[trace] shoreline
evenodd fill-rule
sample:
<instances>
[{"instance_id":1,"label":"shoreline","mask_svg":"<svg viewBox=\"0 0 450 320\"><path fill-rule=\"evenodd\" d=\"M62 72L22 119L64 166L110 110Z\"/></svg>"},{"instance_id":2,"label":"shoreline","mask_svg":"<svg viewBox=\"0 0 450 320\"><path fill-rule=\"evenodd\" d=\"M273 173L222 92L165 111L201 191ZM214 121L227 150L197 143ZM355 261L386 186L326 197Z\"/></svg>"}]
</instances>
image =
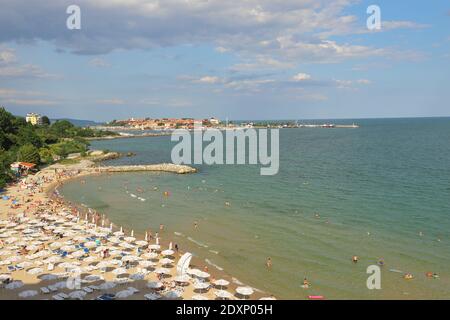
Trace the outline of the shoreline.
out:
<instances>
[{"instance_id":1,"label":"shoreline","mask_svg":"<svg viewBox=\"0 0 450 320\"><path fill-rule=\"evenodd\" d=\"M95 228L99 228L98 214L90 209L79 204L72 203L59 194L58 188L63 185L77 179L92 175L96 175L111 174L115 172L154 171L160 171L181 174L195 173L197 169L186 166L179 166L171 164L162 164L143 166L136 166L108 167L96 166L95 160L81 160L80 163L67 165L55 164L44 169L32 177L44 178L50 176L50 180L40 186L38 194L39 201L55 204L61 209L71 213L72 221L76 215L81 224L84 219L83 214L88 216L88 221L83 222L90 225ZM212 270L208 270L212 280L222 278L229 280L230 284L226 288L232 295L237 286L242 286L242 284L236 284L236 279L224 271L217 270L211 265ZM162 232L164 239L160 239L161 249L167 248L169 243L174 241L174 236L169 234ZM202 269L206 262L201 258L197 256L193 256L190 266L194 268ZM19 196L20 192L19 183L8 186L4 193ZM36 284L36 279L31 280L27 275L20 275L16 280L23 281L27 286ZM191 284L187 289L186 295L182 295L184 299L191 299L195 294ZM250 299L260 298L266 294L256 288ZM103 214L103 219L108 221L108 225L112 223L113 228L110 232L115 232L118 227L108 219L106 214ZM204 295L211 299L215 298L212 292L216 290L211 288L208 293ZM1 210L0 215L0 219L5 219L9 214ZM175 267L182 252L180 251L176 256L174 263ZM0 299L4 299L5 290L0 288ZM135 242L144 239L143 235L137 234ZM57 215L57 210L47 209L52 215ZM95 223L89 223L94 216L97 216ZM0 264L0 274L6 274L2 267ZM173 267L171 271L172 278L175 276L174 272L176 268ZM6 298L15 299L8 294ZM21 200L26 200L23 196ZM32 217L36 216L33 212ZM9 294L14 292L5 292Z\"/></svg>"}]
</instances>

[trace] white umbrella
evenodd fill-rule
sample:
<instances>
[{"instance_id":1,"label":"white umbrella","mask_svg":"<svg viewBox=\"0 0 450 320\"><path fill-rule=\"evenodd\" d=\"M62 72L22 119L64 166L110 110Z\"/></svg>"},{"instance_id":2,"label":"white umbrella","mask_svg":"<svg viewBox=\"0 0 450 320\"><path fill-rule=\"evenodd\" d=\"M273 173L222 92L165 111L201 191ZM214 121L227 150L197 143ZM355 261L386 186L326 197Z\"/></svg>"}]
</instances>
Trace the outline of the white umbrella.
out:
<instances>
[{"instance_id":1,"label":"white umbrella","mask_svg":"<svg viewBox=\"0 0 450 320\"><path fill-rule=\"evenodd\" d=\"M209 298L201 295L194 295L193 297L192 295L192 300L197 300L197 301L201 300L199 301L204 300L210 300Z\"/></svg>"},{"instance_id":2,"label":"white umbrella","mask_svg":"<svg viewBox=\"0 0 450 320\"><path fill-rule=\"evenodd\" d=\"M130 290L123 290L118 292L117 292L115 296L117 297L115 298L126 298L134 294L134 292Z\"/></svg>"},{"instance_id":3,"label":"white umbrella","mask_svg":"<svg viewBox=\"0 0 450 320\"><path fill-rule=\"evenodd\" d=\"M263 297L258 300L276 300L276 298L274 297Z\"/></svg>"},{"instance_id":4,"label":"white umbrella","mask_svg":"<svg viewBox=\"0 0 450 320\"><path fill-rule=\"evenodd\" d=\"M178 275L180 276L176 276L174 279L175 282L186 283L188 283L190 279L189 276L185 275Z\"/></svg>"},{"instance_id":5,"label":"white umbrella","mask_svg":"<svg viewBox=\"0 0 450 320\"><path fill-rule=\"evenodd\" d=\"M8 289L12 290L17 289L23 286L25 284L22 281L19 280L11 282L4 287L7 289Z\"/></svg>"},{"instance_id":6,"label":"white umbrella","mask_svg":"<svg viewBox=\"0 0 450 320\"><path fill-rule=\"evenodd\" d=\"M170 259L166 258L160 260L161 265L169 265L174 263L174 261Z\"/></svg>"},{"instance_id":7,"label":"white umbrella","mask_svg":"<svg viewBox=\"0 0 450 320\"><path fill-rule=\"evenodd\" d=\"M181 294L179 292L175 291L170 291L168 292L163 296L167 299L177 299L181 298Z\"/></svg>"},{"instance_id":8,"label":"white umbrella","mask_svg":"<svg viewBox=\"0 0 450 320\"><path fill-rule=\"evenodd\" d=\"M155 270L155 273L158 274L169 274L170 272L170 270L166 268L159 268Z\"/></svg>"},{"instance_id":9,"label":"white umbrella","mask_svg":"<svg viewBox=\"0 0 450 320\"><path fill-rule=\"evenodd\" d=\"M115 287L116 285L116 283L114 282L106 282L101 284L97 287L101 290L109 290Z\"/></svg>"},{"instance_id":10,"label":"white umbrella","mask_svg":"<svg viewBox=\"0 0 450 320\"><path fill-rule=\"evenodd\" d=\"M163 287L163 283L158 281L159 282L152 281L147 283L147 287L151 289L159 289Z\"/></svg>"},{"instance_id":11,"label":"white umbrella","mask_svg":"<svg viewBox=\"0 0 450 320\"><path fill-rule=\"evenodd\" d=\"M140 266L145 268L152 267L156 265L157 264L151 261L143 260L145 261L140 261L139 264Z\"/></svg>"},{"instance_id":12,"label":"white umbrella","mask_svg":"<svg viewBox=\"0 0 450 320\"><path fill-rule=\"evenodd\" d=\"M87 242L83 245L87 248L92 248L97 246L96 242L94 241L90 241L88 242Z\"/></svg>"},{"instance_id":13,"label":"white umbrella","mask_svg":"<svg viewBox=\"0 0 450 320\"><path fill-rule=\"evenodd\" d=\"M135 242L137 245L141 246L141 247L149 245L148 244L148 242L143 240L139 240Z\"/></svg>"},{"instance_id":14,"label":"white umbrella","mask_svg":"<svg viewBox=\"0 0 450 320\"><path fill-rule=\"evenodd\" d=\"M133 242L137 239L134 237L130 237L132 236L128 237L125 237L124 240L128 242Z\"/></svg>"},{"instance_id":15,"label":"white umbrella","mask_svg":"<svg viewBox=\"0 0 450 320\"><path fill-rule=\"evenodd\" d=\"M229 281L228 281L224 279L219 279L215 281L212 283L216 286L221 287L225 287L229 285Z\"/></svg>"},{"instance_id":16,"label":"white umbrella","mask_svg":"<svg viewBox=\"0 0 450 320\"><path fill-rule=\"evenodd\" d=\"M197 277L205 279L210 277L210 274L206 272L200 271L196 273L196 275Z\"/></svg>"},{"instance_id":17,"label":"white umbrella","mask_svg":"<svg viewBox=\"0 0 450 320\"><path fill-rule=\"evenodd\" d=\"M168 249L163 251L160 253L164 256L170 256L174 254L174 251L170 249Z\"/></svg>"},{"instance_id":18,"label":"white umbrella","mask_svg":"<svg viewBox=\"0 0 450 320\"><path fill-rule=\"evenodd\" d=\"M27 270L27 273L34 275L38 274L43 272L43 269L41 268L32 268L34 269Z\"/></svg>"},{"instance_id":19,"label":"white umbrella","mask_svg":"<svg viewBox=\"0 0 450 320\"><path fill-rule=\"evenodd\" d=\"M150 293L143 296L148 300L157 300L161 298L162 296L158 294L152 293Z\"/></svg>"},{"instance_id":20,"label":"white umbrella","mask_svg":"<svg viewBox=\"0 0 450 320\"><path fill-rule=\"evenodd\" d=\"M128 271L124 268L117 268L115 269L111 272L117 275L126 274L127 272Z\"/></svg>"},{"instance_id":21,"label":"white umbrella","mask_svg":"<svg viewBox=\"0 0 450 320\"><path fill-rule=\"evenodd\" d=\"M128 256L124 256L122 259L122 261L129 261L131 262L140 260L142 259L138 257L133 255L126 255Z\"/></svg>"},{"instance_id":22,"label":"white umbrella","mask_svg":"<svg viewBox=\"0 0 450 320\"><path fill-rule=\"evenodd\" d=\"M19 297L26 298L35 296L39 293L35 290L27 290L25 291L21 291L23 292L19 293Z\"/></svg>"},{"instance_id":23,"label":"white umbrella","mask_svg":"<svg viewBox=\"0 0 450 320\"><path fill-rule=\"evenodd\" d=\"M210 286L210 284L208 283L202 282L198 282L194 284L194 289L199 290L205 290L209 288Z\"/></svg>"},{"instance_id":24,"label":"white umbrella","mask_svg":"<svg viewBox=\"0 0 450 320\"><path fill-rule=\"evenodd\" d=\"M149 259L156 259L158 258L158 254L156 253L150 252L152 253L147 253L140 255L144 258Z\"/></svg>"},{"instance_id":25,"label":"white umbrella","mask_svg":"<svg viewBox=\"0 0 450 320\"><path fill-rule=\"evenodd\" d=\"M76 290L78 291L74 291L68 294L71 299L75 299L82 300L86 295L88 293L82 290Z\"/></svg>"},{"instance_id":26,"label":"white umbrella","mask_svg":"<svg viewBox=\"0 0 450 320\"><path fill-rule=\"evenodd\" d=\"M152 250L160 250L161 247L159 246L161 245L155 244L151 245L149 245L149 248Z\"/></svg>"},{"instance_id":27,"label":"white umbrella","mask_svg":"<svg viewBox=\"0 0 450 320\"><path fill-rule=\"evenodd\" d=\"M228 299L232 298L232 294L227 291L221 290L217 290L219 291L215 291L215 295L219 298L224 299Z\"/></svg>"},{"instance_id":28,"label":"white umbrella","mask_svg":"<svg viewBox=\"0 0 450 320\"><path fill-rule=\"evenodd\" d=\"M254 290L252 288L248 287L238 287L237 289L236 287L236 292L241 295L244 296L249 296L253 294L254 292Z\"/></svg>"}]
</instances>

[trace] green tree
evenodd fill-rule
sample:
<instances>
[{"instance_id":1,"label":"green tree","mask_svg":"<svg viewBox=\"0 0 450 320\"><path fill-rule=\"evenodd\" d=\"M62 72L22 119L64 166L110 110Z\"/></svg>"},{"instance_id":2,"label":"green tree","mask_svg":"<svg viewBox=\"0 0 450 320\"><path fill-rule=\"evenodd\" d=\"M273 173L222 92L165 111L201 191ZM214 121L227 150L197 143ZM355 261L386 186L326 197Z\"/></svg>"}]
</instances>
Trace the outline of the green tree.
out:
<instances>
[{"instance_id":1,"label":"green tree","mask_svg":"<svg viewBox=\"0 0 450 320\"><path fill-rule=\"evenodd\" d=\"M39 151L39 153L41 161L42 162L46 164L49 164L53 162L53 156L51 151L47 148L41 148Z\"/></svg>"},{"instance_id":2,"label":"green tree","mask_svg":"<svg viewBox=\"0 0 450 320\"><path fill-rule=\"evenodd\" d=\"M66 120L58 120L51 125L51 131L57 135L59 137L70 137L72 136L73 130L75 127L72 123Z\"/></svg>"},{"instance_id":3,"label":"green tree","mask_svg":"<svg viewBox=\"0 0 450 320\"><path fill-rule=\"evenodd\" d=\"M49 118L47 116L43 116L42 119L42 124L45 126L50 126L51 123Z\"/></svg>"},{"instance_id":4,"label":"green tree","mask_svg":"<svg viewBox=\"0 0 450 320\"><path fill-rule=\"evenodd\" d=\"M20 145L31 144L37 148L39 148L42 146L42 142L40 138L37 134L34 128L30 125L26 125L19 128L17 135L17 143Z\"/></svg>"},{"instance_id":5,"label":"green tree","mask_svg":"<svg viewBox=\"0 0 450 320\"><path fill-rule=\"evenodd\" d=\"M36 147L31 144L27 144L20 147L17 153L17 160L19 161L32 163L37 164L41 163L40 162L40 158L39 151Z\"/></svg>"}]
</instances>

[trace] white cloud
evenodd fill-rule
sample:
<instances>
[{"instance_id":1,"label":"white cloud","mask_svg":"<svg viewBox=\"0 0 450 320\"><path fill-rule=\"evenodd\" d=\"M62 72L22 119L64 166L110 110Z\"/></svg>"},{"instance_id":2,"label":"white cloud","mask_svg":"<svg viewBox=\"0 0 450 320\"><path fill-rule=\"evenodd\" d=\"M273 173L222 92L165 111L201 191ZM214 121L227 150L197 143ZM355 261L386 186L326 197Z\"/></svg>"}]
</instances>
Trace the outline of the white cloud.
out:
<instances>
[{"instance_id":1,"label":"white cloud","mask_svg":"<svg viewBox=\"0 0 450 320\"><path fill-rule=\"evenodd\" d=\"M295 81L302 81L309 80L311 79L311 75L304 73L299 73L292 77L294 78L291 78Z\"/></svg>"},{"instance_id":2,"label":"white cloud","mask_svg":"<svg viewBox=\"0 0 450 320\"><path fill-rule=\"evenodd\" d=\"M96 103L104 105L122 105L126 102L124 100L117 98L112 98L110 99L101 99L96 101Z\"/></svg>"},{"instance_id":3,"label":"white cloud","mask_svg":"<svg viewBox=\"0 0 450 320\"><path fill-rule=\"evenodd\" d=\"M101 58L94 58L89 61L89 65L95 67L101 68L110 67L111 65L103 59Z\"/></svg>"},{"instance_id":4,"label":"white cloud","mask_svg":"<svg viewBox=\"0 0 450 320\"><path fill-rule=\"evenodd\" d=\"M204 76L197 80L196 81L200 83L214 84L220 82L220 78L219 77L211 76Z\"/></svg>"}]
</instances>

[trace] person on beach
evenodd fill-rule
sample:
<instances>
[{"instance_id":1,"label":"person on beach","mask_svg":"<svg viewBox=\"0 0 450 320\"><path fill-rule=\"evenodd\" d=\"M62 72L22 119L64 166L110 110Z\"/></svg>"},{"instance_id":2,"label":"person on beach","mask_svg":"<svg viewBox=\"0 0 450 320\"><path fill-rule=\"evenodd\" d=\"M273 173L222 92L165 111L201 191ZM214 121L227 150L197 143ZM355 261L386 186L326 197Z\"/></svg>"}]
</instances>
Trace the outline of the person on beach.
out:
<instances>
[{"instance_id":1,"label":"person on beach","mask_svg":"<svg viewBox=\"0 0 450 320\"><path fill-rule=\"evenodd\" d=\"M196 221L194 221L194 229L197 229L198 227L198 222Z\"/></svg>"},{"instance_id":2,"label":"person on beach","mask_svg":"<svg viewBox=\"0 0 450 320\"><path fill-rule=\"evenodd\" d=\"M303 283L302 288L307 289L309 288L310 284L311 283L307 280L306 276L303 281Z\"/></svg>"},{"instance_id":3,"label":"person on beach","mask_svg":"<svg viewBox=\"0 0 450 320\"><path fill-rule=\"evenodd\" d=\"M177 245L176 243L174 247L176 252L180 252L179 251L178 243Z\"/></svg>"},{"instance_id":4,"label":"person on beach","mask_svg":"<svg viewBox=\"0 0 450 320\"><path fill-rule=\"evenodd\" d=\"M160 224L160 231L163 231L164 229L164 225L162 224Z\"/></svg>"},{"instance_id":5,"label":"person on beach","mask_svg":"<svg viewBox=\"0 0 450 320\"><path fill-rule=\"evenodd\" d=\"M269 269L271 269L272 265L272 261L270 257L268 257L266 261L266 267Z\"/></svg>"},{"instance_id":6,"label":"person on beach","mask_svg":"<svg viewBox=\"0 0 450 320\"><path fill-rule=\"evenodd\" d=\"M354 255L352 258L352 262L355 263L359 262L358 261L358 256Z\"/></svg>"}]
</instances>

